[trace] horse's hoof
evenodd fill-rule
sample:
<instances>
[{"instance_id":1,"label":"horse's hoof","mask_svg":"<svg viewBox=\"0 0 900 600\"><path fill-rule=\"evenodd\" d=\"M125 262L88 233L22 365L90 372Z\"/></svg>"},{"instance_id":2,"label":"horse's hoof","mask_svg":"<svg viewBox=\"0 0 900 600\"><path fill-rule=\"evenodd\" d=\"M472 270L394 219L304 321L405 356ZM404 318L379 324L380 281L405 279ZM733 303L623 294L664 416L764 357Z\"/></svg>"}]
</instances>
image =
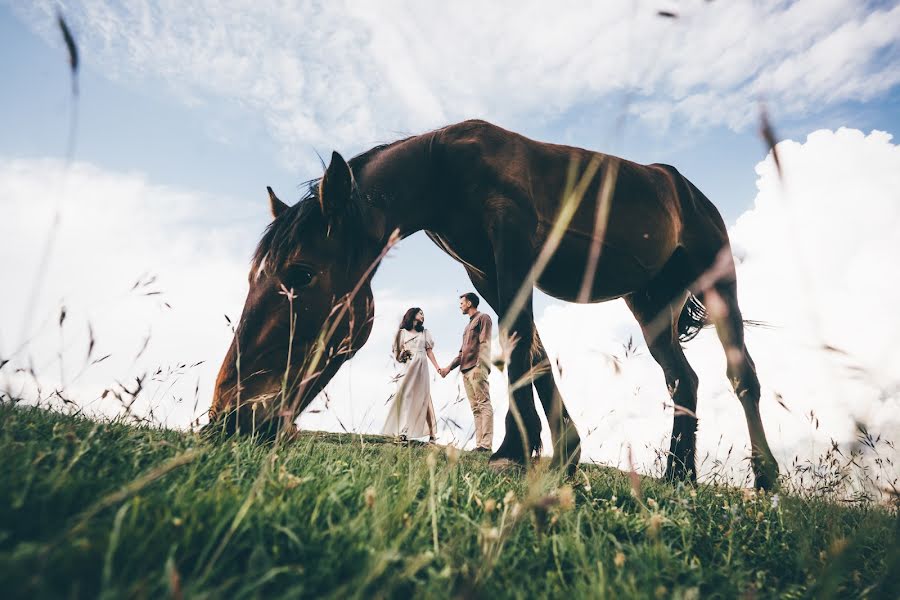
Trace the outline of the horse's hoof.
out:
<instances>
[{"instance_id":1,"label":"horse's hoof","mask_svg":"<svg viewBox=\"0 0 900 600\"><path fill-rule=\"evenodd\" d=\"M775 473L761 473L755 475L755 488L763 490L767 492L773 492L778 490L779 485L777 472Z\"/></svg>"},{"instance_id":2,"label":"horse's hoof","mask_svg":"<svg viewBox=\"0 0 900 600\"><path fill-rule=\"evenodd\" d=\"M761 456L752 456L751 459L752 468L754 475L756 489L761 489L768 492L777 491L779 484L779 470L776 461L772 458L768 460Z\"/></svg>"}]
</instances>

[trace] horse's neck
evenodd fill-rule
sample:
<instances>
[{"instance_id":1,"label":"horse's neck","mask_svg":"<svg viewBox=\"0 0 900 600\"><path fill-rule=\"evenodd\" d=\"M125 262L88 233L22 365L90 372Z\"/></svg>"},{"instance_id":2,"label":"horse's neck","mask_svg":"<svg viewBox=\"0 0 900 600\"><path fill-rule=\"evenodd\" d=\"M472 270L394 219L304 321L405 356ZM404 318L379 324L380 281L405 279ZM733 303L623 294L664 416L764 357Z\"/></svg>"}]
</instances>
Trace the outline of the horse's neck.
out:
<instances>
[{"instance_id":1,"label":"horse's neck","mask_svg":"<svg viewBox=\"0 0 900 600\"><path fill-rule=\"evenodd\" d=\"M385 241L397 228L403 238L431 226L439 217L432 175L429 134L408 139L383 149L370 159L357 175L357 181L363 192L373 202L373 209L383 220Z\"/></svg>"}]
</instances>

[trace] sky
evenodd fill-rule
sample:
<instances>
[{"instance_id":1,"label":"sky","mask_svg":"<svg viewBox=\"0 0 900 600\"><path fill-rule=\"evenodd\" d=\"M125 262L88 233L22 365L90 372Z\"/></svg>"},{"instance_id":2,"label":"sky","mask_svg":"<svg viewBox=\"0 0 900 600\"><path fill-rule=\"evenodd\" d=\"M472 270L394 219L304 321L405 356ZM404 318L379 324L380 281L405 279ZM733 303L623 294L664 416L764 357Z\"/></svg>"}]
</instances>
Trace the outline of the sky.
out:
<instances>
[{"instance_id":1,"label":"sky","mask_svg":"<svg viewBox=\"0 0 900 600\"><path fill-rule=\"evenodd\" d=\"M771 324L746 334L764 387L761 408L773 451L783 464L817 457L832 439L852 446L858 421L889 439L900 440L900 353L892 342L900 334L899 291L891 266L900 252L900 141L900 1L614 1L595 6L538 2L376 3L304 2L264 8L253 2L10 2L0 2L0 265L0 362L0 391L30 397L58 390L91 413L111 414L122 409L104 389L133 389L134 376L152 374L132 411L174 427L187 427L208 409L213 379L231 338L225 315L237 319L246 293L249 258L269 218L265 185L293 203L333 149L349 157L375 145L469 118L481 118L536 139L585 147L641 162L673 164L713 200L728 224L739 263L739 295L745 317ZM661 375L622 301L577 307L537 294L536 319L591 461L621 465L628 444L646 471L671 430L672 411ZM389 342L406 307L422 306L441 363L455 355L464 323L456 298L471 288L462 268L418 233L395 248L374 279L376 322L371 340L300 419L301 427L378 432L392 391ZM700 456L745 467L748 439L742 411L725 378L724 357L713 332L705 330L686 352L701 381L698 402ZM465 443L472 432L472 418L456 375L432 382L443 442ZM79 93L74 105L66 53L55 17L60 5L80 50ZM785 178L779 179L758 130L762 104L775 126ZM495 371L491 379L499 445L506 404L504 375Z\"/></svg>"}]
</instances>

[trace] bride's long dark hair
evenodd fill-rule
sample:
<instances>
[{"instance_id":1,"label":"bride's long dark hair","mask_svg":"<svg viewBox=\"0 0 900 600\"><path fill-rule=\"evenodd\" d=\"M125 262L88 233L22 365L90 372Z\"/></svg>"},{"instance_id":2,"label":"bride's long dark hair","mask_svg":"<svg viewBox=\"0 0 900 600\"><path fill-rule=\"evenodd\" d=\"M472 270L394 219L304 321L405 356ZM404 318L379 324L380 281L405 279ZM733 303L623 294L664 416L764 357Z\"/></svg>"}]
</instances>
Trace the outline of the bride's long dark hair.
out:
<instances>
[{"instance_id":1,"label":"bride's long dark hair","mask_svg":"<svg viewBox=\"0 0 900 600\"><path fill-rule=\"evenodd\" d=\"M408 309L401 320L400 325L394 340L393 348L394 356L399 360L400 350L400 338L402 330L412 331L414 329L419 332L424 331L424 326L420 323L416 321L416 315L422 310L418 307L413 307Z\"/></svg>"},{"instance_id":2,"label":"bride's long dark hair","mask_svg":"<svg viewBox=\"0 0 900 600\"><path fill-rule=\"evenodd\" d=\"M409 331L414 329L421 332L424 328L422 324L416 322L416 316L422 309L418 307L412 307L406 311L401 321L399 328Z\"/></svg>"}]
</instances>

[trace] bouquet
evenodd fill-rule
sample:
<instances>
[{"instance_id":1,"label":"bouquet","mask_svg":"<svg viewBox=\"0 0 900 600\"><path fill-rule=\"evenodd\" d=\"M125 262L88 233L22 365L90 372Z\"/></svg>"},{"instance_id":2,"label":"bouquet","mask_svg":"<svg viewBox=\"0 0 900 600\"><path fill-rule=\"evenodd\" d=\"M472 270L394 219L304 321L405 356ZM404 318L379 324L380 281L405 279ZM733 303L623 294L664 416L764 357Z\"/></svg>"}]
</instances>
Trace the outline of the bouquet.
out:
<instances>
[{"instance_id":1,"label":"bouquet","mask_svg":"<svg viewBox=\"0 0 900 600\"><path fill-rule=\"evenodd\" d=\"M412 357L412 353L407 349L403 349L400 353L398 357L398 362L404 363L408 362Z\"/></svg>"}]
</instances>

